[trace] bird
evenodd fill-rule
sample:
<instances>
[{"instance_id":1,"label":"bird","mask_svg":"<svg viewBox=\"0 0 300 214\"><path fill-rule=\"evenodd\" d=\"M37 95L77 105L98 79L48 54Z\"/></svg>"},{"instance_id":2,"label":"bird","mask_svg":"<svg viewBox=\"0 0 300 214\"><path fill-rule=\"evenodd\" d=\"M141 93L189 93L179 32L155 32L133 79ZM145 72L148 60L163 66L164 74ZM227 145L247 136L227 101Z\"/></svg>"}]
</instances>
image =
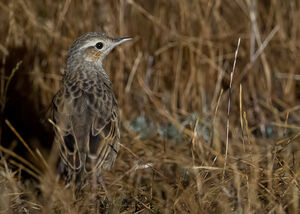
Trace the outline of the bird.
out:
<instances>
[{"instance_id":1,"label":"bird","mask_svg":"<svg viewBox=\"0 0 300 214\"><path fill-rule=\"evenodd\" d=\"M121 44L132 39L131 37L117 38L112 38L101 32L89 32L79 37L72 45L68 53L66 66L63 72L62 86L53 98L51 106L52 112L52 121L55 125L55 140L58 147L60 162L60 174L64 173L67 183L73 182L79 183L88 175L95 172L104 188L105 188L100 171L111 169L116 159L120 146L120 121L118 105L116 97L113 91L112 84L107 73L102 66L102 62L112 49Z\"/></svg>"}]
</instances>

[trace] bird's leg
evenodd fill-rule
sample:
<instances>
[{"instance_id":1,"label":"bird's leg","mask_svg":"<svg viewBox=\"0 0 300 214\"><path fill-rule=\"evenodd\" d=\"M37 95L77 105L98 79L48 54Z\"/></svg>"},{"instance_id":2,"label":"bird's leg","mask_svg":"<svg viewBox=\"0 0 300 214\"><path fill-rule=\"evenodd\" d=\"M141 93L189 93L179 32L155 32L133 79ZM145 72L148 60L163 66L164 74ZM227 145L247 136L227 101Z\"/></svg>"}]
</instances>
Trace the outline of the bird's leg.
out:
<instances>
[{"instance_id":1,"label":"bird's leg","mask_svg":"<svg viewBox=\"0 0 300 214\"><path fill-rule=\"evenodd\" d=\"M106 196L108 199L109 201L110 199L110 197L107 190L102 176L101 173L98 173L97 177L98 179L98 183L100 183L104 191Z\"/></svg>"},{"instance_id":2,"label":"bird's leg","mask_svg":"<svg viewBox=\"0 0 300 214\"><path fill-rule=\"evenodd\" d=\"M100 183L105 192L105 194L109 201L109 196L104 182L102 177L100 173L94 172L93 172L91 176L91 192L92 194L90 196L90 212L94 213L95 212L99 209L99 203L102 203L98 195L98 191L99 183Z\"/></svg>"},{"instance_id":3,"label":"bird's leg","mask_svg":"<svg viewBox=\"0 0 300 214\"><path fill-rule=\"evenodd\" d=\"M96 173L94 172L92 172L90 180L91 182L90 181L91 187L90 185L91 190L91 194L89 196L89 212L92 213L98 213L97 210L97 188Z\"/></svg>"}]
</instances>

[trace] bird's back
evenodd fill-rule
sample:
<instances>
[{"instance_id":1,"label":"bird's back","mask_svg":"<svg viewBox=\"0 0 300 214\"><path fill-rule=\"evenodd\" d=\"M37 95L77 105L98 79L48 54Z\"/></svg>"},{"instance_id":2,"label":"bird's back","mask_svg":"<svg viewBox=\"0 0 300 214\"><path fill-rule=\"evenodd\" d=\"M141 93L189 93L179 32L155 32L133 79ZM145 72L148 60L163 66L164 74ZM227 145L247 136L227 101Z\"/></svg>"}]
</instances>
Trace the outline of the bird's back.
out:
<instances>
[{"instance_id":1,"label":"bird's back","mask_svg":"<svg viewBox=\"0 0 300 214\"><path fill-rule=\"evenodd\" d=\"M57 124L56 137L60 150L61 157L68 170L78 172L89 171L93 169L99 171L102 169L110 169L116 158L119 147L119 116L117 103L111 87L110 82L104 72L98 71L93 67L83 66L78 66L67 72L64 77L64 85L56 95L53 100L53 121Z\"/></svg>"}]
</instances>

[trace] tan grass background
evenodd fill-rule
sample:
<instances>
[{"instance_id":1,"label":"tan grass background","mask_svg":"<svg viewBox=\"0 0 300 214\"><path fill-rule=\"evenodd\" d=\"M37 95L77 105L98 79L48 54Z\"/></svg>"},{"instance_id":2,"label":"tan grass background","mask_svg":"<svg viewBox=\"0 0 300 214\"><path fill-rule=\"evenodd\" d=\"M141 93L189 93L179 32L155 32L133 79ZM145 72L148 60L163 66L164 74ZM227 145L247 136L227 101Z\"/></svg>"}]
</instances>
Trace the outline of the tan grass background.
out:
<instances>
[{"instance_id":1,"label":"tan grass background","mask_svg":"<svg viewBox=\"0 0 300 214\"><path fill-rule=\"evenodd\" d=\"M97 0L39 0L0 0L1 130L0 213L83 213L89 212L114 213L299 213L299 175L300 171L299 130L300 115L299 111L300 51L300 5L298 0L259 1L255 0L152 0L115 0L111 1ZM90 31L102 31L113 37L131 36L134 40L119 47L106 58L104 66L111 78L119 104L122 119L121 150L113 170L104 174L104 180L111 195L111 202L100 200L97 210L91 211L91 197L88 191L80 201L74 201L71 188L64 188L63 182L56 179L55 175L45 176L47 163L43 163L50 151L53 133L41 120L54 95L60 87L61 73L65 65L67 52L74 40L82 34ZM236 64L232 81L230 77L235 62ZM99 188L99 195L104 198L103 190ZM228 100L231 104L228 118ZM31 148L33 156L24 144Z\"/></svg>"}]
</instances>

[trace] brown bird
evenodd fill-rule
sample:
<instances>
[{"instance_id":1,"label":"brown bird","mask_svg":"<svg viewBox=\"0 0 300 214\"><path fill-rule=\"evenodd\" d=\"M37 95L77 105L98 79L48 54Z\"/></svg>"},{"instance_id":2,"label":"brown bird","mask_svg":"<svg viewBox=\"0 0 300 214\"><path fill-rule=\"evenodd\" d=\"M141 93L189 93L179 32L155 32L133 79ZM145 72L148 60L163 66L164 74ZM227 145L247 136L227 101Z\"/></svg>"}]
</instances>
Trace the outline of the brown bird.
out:
<instances>
[{"instance_id":1,"label":"brown bird","mask_svg":"<svg viewBox=\"0 0 300 214\"><path fill-rule=\"evenodd\" d=\"M132 39L128 38L113 39L102 33L94 32L90 32L79 37L73 44L68 54L67 65L64 71L63 82L63 86L54 97L52 103L52 119L55 124L55 130L56 136L55 140L58 144L61 161L61 165L66 173L66 177L68 182L72 180L80 183L84 176L92 172L96 173L99 178L101 178L101 169L110 169L114 164L119 148L119 141L120 137L119 126L119 114L117 101L113 92L112 85L106 72L102 66L102 62L105 57L113 48L122 43Z\"/></svg>"}]
</instances>

